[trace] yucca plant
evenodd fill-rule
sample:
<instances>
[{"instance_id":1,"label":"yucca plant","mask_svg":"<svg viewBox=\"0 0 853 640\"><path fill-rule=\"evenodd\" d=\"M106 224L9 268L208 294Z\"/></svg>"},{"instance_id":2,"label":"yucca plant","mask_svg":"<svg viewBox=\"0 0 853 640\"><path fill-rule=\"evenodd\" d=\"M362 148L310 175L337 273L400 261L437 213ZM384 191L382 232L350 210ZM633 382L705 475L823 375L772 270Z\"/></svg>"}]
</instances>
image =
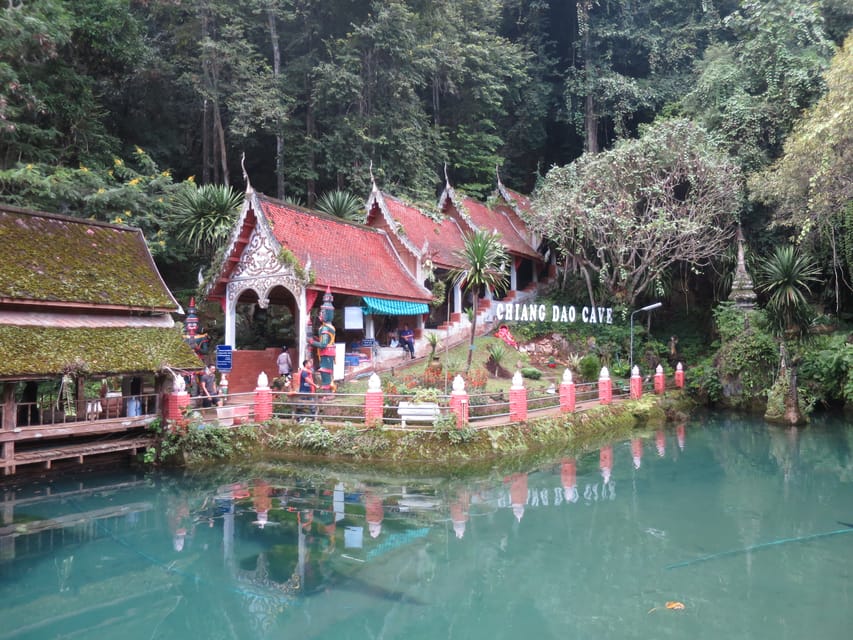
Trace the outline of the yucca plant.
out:
<instances>
[{"instance_id":1,"label":"yucca plant","mask_svg":"<svg viewBox=\"0 0 853 640\"><path fill-rule=\"evenodd\" d=\"M183 240L197 252L210 256L226 240L233 228L243 202L243 195L226 185L204 185L197 188L188 187L178 194L172 204L172 211L177 219L178 237Z\"/></svg>"},{"instance_id":2,"label":"yucca plant","mask_svg":"<svg viewBox=\"0 0 853 640\"><path fill-rule=\"evenodd\" d=\"M316 204L316 209L320 211L339 218L348 220L359 221L363 218L365 211L365 206L361 199L348 191L334 190L335 191L326 192L319 198Z\"/></svg>"},{"instance_id":3,"label":"yucca plant","mask_svg":"<svg viewBox=\"0 0 853 640\"><path fill-rule=\"evenodd\" d=\"M819 282L820 269L813 259L801 254L794 246L783 246L776 249L774 253L760 263L758 290L769 295L766 307L777 332L781 335L792 332L804 335L810 326L814 313L807 299L807 295L811 295L810 285Z\"/></svg>"}]
</instances>

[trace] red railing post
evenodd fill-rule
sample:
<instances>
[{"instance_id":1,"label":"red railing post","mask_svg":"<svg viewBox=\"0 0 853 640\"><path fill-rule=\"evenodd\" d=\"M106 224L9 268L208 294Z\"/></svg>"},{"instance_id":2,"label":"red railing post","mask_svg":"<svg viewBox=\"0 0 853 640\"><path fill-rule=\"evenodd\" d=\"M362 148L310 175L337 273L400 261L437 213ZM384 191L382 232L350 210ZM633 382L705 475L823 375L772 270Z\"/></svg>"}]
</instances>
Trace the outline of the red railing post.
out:
<instances>
[{"instance_id":1,"label":"red railing post","mask_svg":"<svg viewBox=\"0 0 853 640\"><path fill-rule=\"evenodd\" d=\"M255 422L263 422L268 420L272 417L273 411L272 392L269 386L268 378L264 371L258 375L257 386L254 393L254 418Z\"/></svg>"},{"instance_id":2,"label":"red railing post","mask_svg":"<svg viewBox=\"0 0 853 640\"><path fill-rule=\"evenodd\" d=\"M469 396L465 388L465 382L461 375L457 374L452 383L452 391L450 399L450 406L451 410L456 416L456 422L457 428L461 429L467 427L469 420Z\"/></svg>"},{"instance_id":3,"label":"red railing post","mask_svg":"<svg viewBox=\"0 0 853 640\"><path fill-rule=\"evenodd\" d=\"M383 420L384 394L381 388L381 381L378 375L374 372L370 377L368 381L368 388L365 397L365 404L364 408L365 422L366 426L373 427L381 426Z\"/></svg>"},{"instance_id":4,"label":"red railing post","mask_svg":"<svg viewBox=\"0 0 853 640\"><path fill-rule=\"evenodd\" d=\"M612 381L610 377L608 368L606 366L601 369L598 382L599 400L600 404L606 405L612 403Z\"/></svg>"},{"instance_id":5,"label":"red railing post","mask_svg":"<svg viewBox=\"0 0 853 640\"><path fill-rule=\"evenodd\" d=\"M510 398L510 420L513 422L525 422L527 419L527 394L520 371L516 371L512 379L512 385L509 392Z\"/></svg>"},{"instance_id":6,"label":"red railing post","mask_svg":"<svg viewBox=\"0 0 853 640\"><path fill-rule=\"evenodd\" d=\"M576 400L576 390L571 371L567 368L564 372L560 386L560 404L561 412L572 412L575 410Z\"/></svg>"},{"instance_id":7,"label":"red railing post","mask_svg":"<svg viewBox=\"0 0 853 640\"><path fill-rule=\"evenodd\" d=\"M629 384L630 388L630 398L633 400L639 400L642 396L642 378L640 374L639 368L636 364L632 370Z\"/></svg>"},{"instance_id":8,"label":"red railing post","mask_svg":"<svg viewBox=\"0 0 853 640\"><path fill-rule=\"evenodd\" d=\"M678 388L684 388L685 382L685 375L681 361L676 365L675 380L675 386Z\"/></svg>"},{"instance_id":9,"label":"red railing post","mask_svg":"<svg viewBox=\"0 0 853 640\"><path fill-rule=\"evenodd\" d=\"M655 393L659 395L664 393L666 384L665 381L665 376L662 365L658 364L656 368L654 379L654 387Z\"/></svg>"},{"instance_id":10,"label":"red railing post","mask_svg":"<svg viewBox=\"0 0 853 640\"><path fill-rule=\"evenodd\" d=\"M174 375L173 388L171 393L165 394L165 401L163 404L163 418L167 421L178 421L184 418L184 410L191 404L191 399L186 390L186 386L183 377L179 375Z\"/></svg>"}]
</instances>

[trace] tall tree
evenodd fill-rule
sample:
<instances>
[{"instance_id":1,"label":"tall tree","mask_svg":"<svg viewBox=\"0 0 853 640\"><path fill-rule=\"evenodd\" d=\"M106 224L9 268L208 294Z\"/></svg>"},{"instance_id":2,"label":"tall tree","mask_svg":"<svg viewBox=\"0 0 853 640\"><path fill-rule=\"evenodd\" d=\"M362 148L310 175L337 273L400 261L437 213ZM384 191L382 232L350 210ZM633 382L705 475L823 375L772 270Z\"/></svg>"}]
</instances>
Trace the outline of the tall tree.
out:
<instances>
[{"instance_id":1,"label":"tall tree","mask_svg":"<svg viewBox=\"0 0 853 640\"><path fill-rule=\"evenodd\" d=\"M671 267L684 263L696 268L703 267L731 246L736 230L737 215L742 205L742 180L739 170L713 143L705 131L686 120L664 120L646 129L640 139L620 141L612 150L596 154L588 153L570 165L552 168L537 187L528 223L534 230L551 239L569 264L573 263L587 283L591 304L595 305L594 284L600 284L611 302L633 306L639 297L661 282Z\"/></svg>"}]
</instances>

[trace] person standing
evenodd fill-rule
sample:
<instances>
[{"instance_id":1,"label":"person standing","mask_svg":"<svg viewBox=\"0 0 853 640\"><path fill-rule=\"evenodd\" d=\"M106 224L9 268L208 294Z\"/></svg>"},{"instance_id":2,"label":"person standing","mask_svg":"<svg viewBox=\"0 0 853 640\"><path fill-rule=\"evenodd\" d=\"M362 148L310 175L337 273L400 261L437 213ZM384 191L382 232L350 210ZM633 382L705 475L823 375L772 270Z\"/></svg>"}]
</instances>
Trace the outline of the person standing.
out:
<instances>
[{"instance_id":1,"label":"person standing","mask_svg":"<svg viewBox=\"0 0 853 640\"><path fill-rule=\"evenodd\" d=\"M313 360L309 358L303 361L303 365L299 375L299 382L300 404L309 406L311 415L317 416L317 405L312 402L312 398L317 386L314 379Z\"/></svg>"},{"instance_id":2,"label":"person standing","mask_svg":"<svg viewBox=\"0 0 853 640\"><path fill-rule=\"evenodd\" d=\"M285 377L287 383L292 375L292 360L287 345L281 347L281 352L277 358L277 364L279 377Z\"/></svg>"},{"instance_id":3,"label":"person standing","mask_svg":"<svg viewBox=\"0 0 853 640\"><path fill-rule=\"evenodd\" d=\"M414 333L408 324L404 324L402 329L399 333L399 338L402 345L409 353L411 358L414 358Z\"/></svg>"},{"instance_id":4,"label":"person standing","mask_svg":"<svg viewBox=\"0 0 853 640\"><path fill-rule=\"evenodd\" d=\"M215 366L211 365L206 367L200 381L200 394L202 397L202 407L210 407L218 404L218 391L216 383L216 370Z\"/></svg>"}]
</instances>

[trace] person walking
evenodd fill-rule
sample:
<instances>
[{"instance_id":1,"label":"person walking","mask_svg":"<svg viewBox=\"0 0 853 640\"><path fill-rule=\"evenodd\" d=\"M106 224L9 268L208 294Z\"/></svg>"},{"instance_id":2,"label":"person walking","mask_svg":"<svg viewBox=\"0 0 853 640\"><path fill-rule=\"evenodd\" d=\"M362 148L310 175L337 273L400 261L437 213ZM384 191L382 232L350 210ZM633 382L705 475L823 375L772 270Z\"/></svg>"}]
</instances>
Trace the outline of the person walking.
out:
<instances>
[{"instance_id":1,"label":"person walking","mask_svg":"<svg viewBox=\"0 0 853 640\"><path fill-rule=\"evenodd\" d=\"M202 407L209 407L218 405L218 391L216 381L216 368L213 364L205 367L204 372L200 380L200 394L202 398Z\"/></svg>"},{"instance_id":2,"label":"person walking","mask_svg":"<svg viewBox=\"0 0 853 640\"><path fill-rule=\"evenodd\" d=\"M281 346L281 352L277 358L277 364L279 376L285 378L285 386L289 386L289 382L292 375L292 360L287 345Z\"/></svg>"}]
</instances>

